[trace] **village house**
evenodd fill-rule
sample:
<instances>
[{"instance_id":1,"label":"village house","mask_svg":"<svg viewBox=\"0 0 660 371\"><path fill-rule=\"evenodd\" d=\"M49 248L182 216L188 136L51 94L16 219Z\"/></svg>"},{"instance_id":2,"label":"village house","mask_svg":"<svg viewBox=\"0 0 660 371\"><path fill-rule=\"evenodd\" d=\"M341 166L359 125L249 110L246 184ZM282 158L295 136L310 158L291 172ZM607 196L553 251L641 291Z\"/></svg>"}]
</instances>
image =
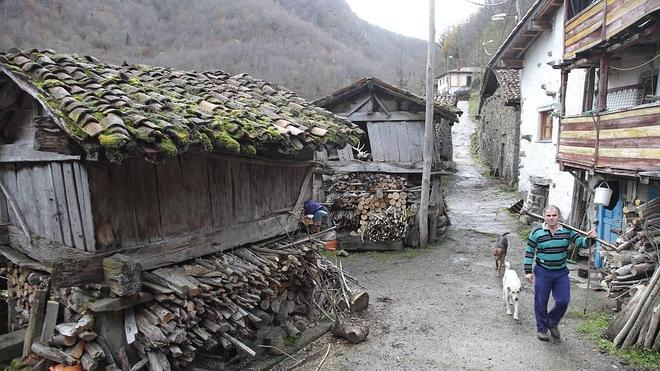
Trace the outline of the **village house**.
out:
<instances>
[{"instance_id":1,"label":"village house","mask_svg":"<svg viewBox=\"0 0 660 371\"><path fill-rule=\"evenodd\" d=\"M367 173L392 174L392 181L371 179L364 182L387 185L384 191L401 189L404 183L411 187L420 184L422 171L425 112L425 99L373 77L361 79L350 85L314 102L318 105L350 121L364 132L358 145L346 147L337 151L319 155L334 172L354 174ZM458 119L460 112L455 106L433 102L435 128L432 153L433 188L431 201L438 216L445 214L442 194L439 188L439 176L445 171L453 169L451 133L451 127ZM398 201L399 195L382 195L374 199L355 199L350 202L340 202L343 210L349 210L341 214L348 220L354 220L356 209L358 219L364 209L365 216L355 227L352 222L347 224L360 234L377 228L371 221L381 218L379 213L393 205L400 209L403 216L408 205L413 207L411 215L415 215L420 192L415 193L416 201L406 193L406 202ZM433 217L430 224L432 237L445 232L447 221L446 217L438 219ZM402 239L399 233L392 237L390 233L374 233L374 238L396 241L394 246L401 248ZM399 230L398 226L408 220L400 220L386 230ZM408 236L409 244L416 244L414 236ZM342 184L341 189L348 192L351 188ZM386 196L395 196L394 201ZM347 184L345 178L339 181ZM413 229L403 229L402 233Z\"/></svg>"},{"instance_id":2,"label":"village house","mask_svg":"<svg viewBox=\"0 0 660 371\"><path fill-rule=\"evenodd\" d=\"M492 175L502 178L511 186L517 186L519 173L520 131L520 91L519 70L511 69L493 69L487 68L482 81L478 112L478 120L476 130L478 139L477 150L480 157L488 167Z\"/></svg>"},{"instance_id":3,"label":"village house","mask_svg":"<svg viewBox=\"0 0 660 371\"><path fill-rule=\"evenodd\" d=\"M436 77L437 81L437 93L441 95L448 94L455 94L459 89L462 91L462 95L469 93L469 89L472 83L475 74L479 74L480 69L476 67L458 67L460 68L450 70Z\"/></svg>"},{"instance_id":4,"label":"village house","mask_svg":"<svg viewBox=\"0 0 660 371\"><path fill-rule=\"evenodd\" d=\"M574 184L578 182L569 173L561 171L555 159L558 139L558 121L560 102L561 72L553 67L562 60L563 48L563 1L540 0L535 3L512 31L488 64L485 80L488 84L490 71L505 69L518 71L520 98L519 128L512 128L518 124L508 121L507 131L511 135L518 131L518 151L511 153L510 165L516 162L513 158L518 156L517 187L519 191L527 193L525 207L539 213L546 204L555 204L562 209L565 217L570 220L581 219L583 215L575 215L571 212L573 205ZM496 168L503 141L486 136L480 138L482 153L496 156L485 161L494 162ZM488 101L483 101L480 119L483 127L487 121L489 126L498 123L497 110L490 111ZM515 150L515 145L505 145L508 150ZM485 86L481 93L486 94L490 88ZM489 129L484 128L483 132L488 133ZM488 97L482 94L482 100ZM566 101L575 101L571 98Z\"/></svg>"},{"instance_id":5,"label":"village house","mask_svg":"<svg viewBox=\"0 0 660 371\"><path fill-rule=\"evenodd\" d=\"M527 192L526 206L537 212L546 204L558 204L572 224L585 226L599 220L599 232L607 240L616 239L612 227L622 227L624 199L631 201L640 197L645 200L656 194L652 175L657 169L660 157L653 148L654 133L657 117L658 64L654 58L657 54L657 3L646 1L631 1L606 7L602 1L589 2L540 0L534 5L512 32L489 63L488 71L518 70L520 81L520 131L518 190ZM488 134L484 126L497 118L497 114L483 109L488 107L489 74L487 70L482 91L481 116L482 135L480 146L493 169L497 169L497 141ZM602 187L611 187L615 196L610 206L599 208L595 218L588 212L593 204L593 188L602 183ZM602 17L608 19L603 26Z\"/></svg>"},{"instance_id":6,"label":"village house","mask_svg":"<svg viewBox=\"0 0 660 371\"><path fill-rule=\"evenodd\" d=\"M57 54L49 50L25 52L14 50L0 55L0 123L2 138L0 149L0 217L4 233L1 252L10 262L9 304L10 328L15 330L28 324L28 334L38 340L42 327L32 323L43 316L46 298L56 298L53 318L49 301L46 317L56 321L59 306L64 306L64 322L73 322L76 332L65 332L72 324L56 328L71 347L82 329L91 331L96 316L96 333L104 338L115 357L125 349L132 361L148 359L155 369L155 363L189 364L197 348L241 349L242 354L253 353L246 344L245 319L259 320L257 309L281 313L280 305L294 311L295 286L277 266L297 263L283 272L300 272L302 255L285 255L275 262L251 250L213 255L248 244L287 235L298 228L298 215L303 201L311 197L314 150L356 142L360 129L351 122L311 104L282 87L242 74L231 76L221 71L197 72L141 65L112 66L89 56ZM26 354L33 350L42 356L56 352L48 345L55 326L53 322L47 335L45 323L41 344L26 336ZM108 279L115 283L110 294L103 289L93 294L66 288L101 283L108 286ZM105 363L95 355L82 361L86 368ZM75 295L88 298L73 305ZM207 327L185 327L200 324L203 318ZM63 355L60 363L74 362ZM138 340L129 348L126 339ZM44 293L40 300L34 298L38 291ZM76 314L82 304L88 308ZM136 331L124 334L124 328Z\"/></svg>"},{"instance_id":7,"label":"village house","mask_svg":"<svg viewBox=\"0 0 660 371\"><path fill-rule=\"evenodd\" d=\"M563 14L565 20L561 28L563 45L562 60L558 67L562 73L562 98L558 132L557 161L562 172L574 174L589 192L584 192L583 203L590 211L594 204L598 205L596 218L599 236L608 241L615 241L624 227L624 210L631 211L635 206L660 196L660 137L659 68L658 53L660 4L656 1L637 0L611 4L601 0L588 3L569 0ZM612 189L612 198L603 205L603 200L593 200L603 191L598 188ZM597 195L592 194L594 187Z\"/></svg>"}]
</instances>

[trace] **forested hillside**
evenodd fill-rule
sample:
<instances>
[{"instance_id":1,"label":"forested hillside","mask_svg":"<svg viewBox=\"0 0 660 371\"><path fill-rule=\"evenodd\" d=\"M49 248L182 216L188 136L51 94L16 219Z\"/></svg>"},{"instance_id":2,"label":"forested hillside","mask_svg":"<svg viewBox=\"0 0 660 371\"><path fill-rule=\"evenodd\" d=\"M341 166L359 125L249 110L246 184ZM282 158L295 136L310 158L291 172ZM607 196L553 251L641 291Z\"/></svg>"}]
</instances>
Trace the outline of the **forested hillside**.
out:
<instances>
[{"instance_id":1,"label":"forested hillside","mask_svg":"<svg viewBox=\"0 0 660 371\"><path fill-rule=\"evenodd\" d=\"M23 49L42 48L93 55L104 61L119 64L126 62L169 66L179 69L209 70L218 69L231 73L245 73L283 85L310 99L321 97L362 77L374 76L419 93L423 90L424 66L426 59L426 45L424 41L398 35L367 23L357 17L343 0L102 0L0 0L0 51L15 47Z\"/></svg>"}]
</instances>

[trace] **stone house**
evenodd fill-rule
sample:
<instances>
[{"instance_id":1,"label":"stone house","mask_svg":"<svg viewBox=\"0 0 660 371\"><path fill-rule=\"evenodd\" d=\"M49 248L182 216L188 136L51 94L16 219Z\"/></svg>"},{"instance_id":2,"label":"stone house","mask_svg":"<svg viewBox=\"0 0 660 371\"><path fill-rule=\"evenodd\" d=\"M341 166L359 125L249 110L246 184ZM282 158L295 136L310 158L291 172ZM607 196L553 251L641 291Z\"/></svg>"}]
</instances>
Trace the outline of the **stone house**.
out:
<instances>
[{"instance_id":1,"label":"stone house","mask_svg":"<svg viewBox=\"0 0 660 371\"><path fill-rule=\"evenodd\" d=\"M518 179L518 174L520 138L520 92L519 71L514 69L487 69L484 75L480 96L477 127L478 144L477 149L480 157L488 167L493 175L502 178L510 185L517 185Z\"/></svg>"}]
</instances>

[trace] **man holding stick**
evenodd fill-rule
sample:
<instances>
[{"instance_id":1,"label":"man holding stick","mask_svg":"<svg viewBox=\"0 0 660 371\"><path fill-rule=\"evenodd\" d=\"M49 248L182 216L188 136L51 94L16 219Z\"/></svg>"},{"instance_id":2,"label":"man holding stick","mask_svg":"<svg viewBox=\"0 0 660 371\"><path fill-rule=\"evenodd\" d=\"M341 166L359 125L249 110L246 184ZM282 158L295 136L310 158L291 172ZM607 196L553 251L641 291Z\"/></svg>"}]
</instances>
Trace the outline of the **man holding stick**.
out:
<instances>
[{"instance_id":1,"label":"man holding stick","mask_svg":"<svg viewBox=\"0 0 660 371\"><path fill-rule=\"evenodd\" d=\"M557 206L551 205L545 208L543 212L544 224L540 227L535 229L530 233L525 250L524 265L525 277L528 282L534 283L535 293L534 305L538 338L543 341L548 341L548 329L553 338L560 338L558 327L559 322L566 312L570 299L570 282L568 276L569 271L566 266L567 250L570 242L574 243L577 248L589 248L589 238L593 239L597 236L594 228L587 232L585 237L576 232L560 225L561 213ZM551 292L556 305L548 312L547 307ZM532 269L534 261L537 263Z\"/></svg>"}]
</instances>

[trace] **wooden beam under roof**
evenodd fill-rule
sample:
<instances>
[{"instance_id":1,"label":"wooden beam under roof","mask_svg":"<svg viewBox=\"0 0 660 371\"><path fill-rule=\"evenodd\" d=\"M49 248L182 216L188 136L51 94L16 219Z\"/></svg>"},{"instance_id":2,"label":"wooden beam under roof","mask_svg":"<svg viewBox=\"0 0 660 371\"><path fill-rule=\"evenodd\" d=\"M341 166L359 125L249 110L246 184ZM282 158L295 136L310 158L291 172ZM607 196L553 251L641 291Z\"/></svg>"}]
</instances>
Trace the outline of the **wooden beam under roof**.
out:
<instances>
[{"instance_id":1,"label":"wooden beam under roof","mask_svg":"<svg viewBox=\"0 0 660 371\"><path fill-rule=\"evenodd\" d=\"M522 69L524 65L523 64L523 59L500 59L499 68L518 69Z\"/></svg>"},{"instance_id":2,"label":"wooden beam under roof","mask_svg":"<svg viewBox=\"0 0 660 371\"><path fill-rule=\"evenodd\" d=\"M540 31L551 30L552 28L552 22L549 20L533 20L530 24L530 30Z\"/></svg>"}]
</instances>

